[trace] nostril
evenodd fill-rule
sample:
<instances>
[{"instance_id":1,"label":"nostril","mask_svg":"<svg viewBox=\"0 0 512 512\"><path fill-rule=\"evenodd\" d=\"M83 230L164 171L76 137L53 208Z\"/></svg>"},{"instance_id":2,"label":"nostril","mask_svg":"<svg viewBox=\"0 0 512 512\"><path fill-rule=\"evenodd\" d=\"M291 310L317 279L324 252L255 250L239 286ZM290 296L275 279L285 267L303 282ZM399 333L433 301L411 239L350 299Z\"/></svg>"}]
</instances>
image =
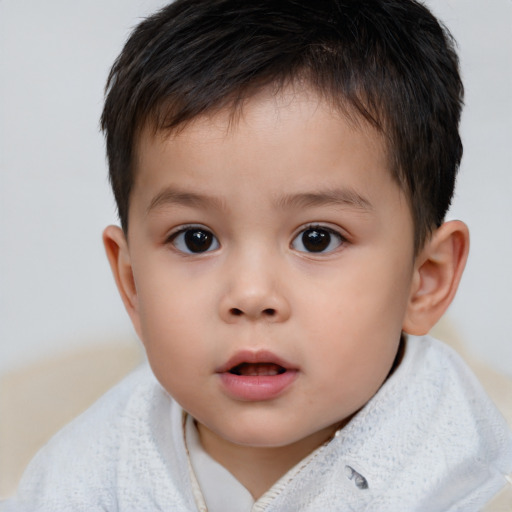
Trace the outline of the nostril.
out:
<instances>
[{"instance_id":1,"label":"nostril","mask_svg":"<svg viewBox=\"0 0 512 512\"><path fill-rule=\"evenodd\" d=\"M267 308L262 311L262 315L265 316L272 317L276 315L276 310L272 308ZM230 310L230 314L234 316L240 316L244 315L244 311L238 308L231 308Z\"/></svg>"}]
</instances>

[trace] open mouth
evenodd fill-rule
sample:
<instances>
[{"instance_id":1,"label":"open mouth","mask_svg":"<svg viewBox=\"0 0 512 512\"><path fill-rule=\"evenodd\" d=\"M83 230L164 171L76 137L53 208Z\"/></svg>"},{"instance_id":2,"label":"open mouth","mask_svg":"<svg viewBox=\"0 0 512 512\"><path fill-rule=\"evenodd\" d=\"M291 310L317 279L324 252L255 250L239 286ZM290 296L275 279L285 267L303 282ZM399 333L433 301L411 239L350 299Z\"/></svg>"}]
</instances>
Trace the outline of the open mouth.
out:
<instances>
[{"instance_id":1,"label":"open mouth","mask_svg":"<svg viewBox=\"0 0 512 512\"><path fill-rule=\"evenodd\" d=\"M250 363L244 362L235 366L229 370L229 373L240 376L273 376L280 375L286 372L288 370L281 365L274 363Z\"/></svg>"},{"instance_id":2,"label":"open mouth","mask_svg":"<svg viewBox=\"0 0 512 512\"><path fill-rule=\"evenodd\" d=\"M216 372L220 378L222 388L227 395L239 401L258 402L275 399L280 396L291 386L300 373L298 368L275 355L267 351L252 352L246 351L241 351L234 356L224 365L218 368Z\"/></svg>"}]
</instances>

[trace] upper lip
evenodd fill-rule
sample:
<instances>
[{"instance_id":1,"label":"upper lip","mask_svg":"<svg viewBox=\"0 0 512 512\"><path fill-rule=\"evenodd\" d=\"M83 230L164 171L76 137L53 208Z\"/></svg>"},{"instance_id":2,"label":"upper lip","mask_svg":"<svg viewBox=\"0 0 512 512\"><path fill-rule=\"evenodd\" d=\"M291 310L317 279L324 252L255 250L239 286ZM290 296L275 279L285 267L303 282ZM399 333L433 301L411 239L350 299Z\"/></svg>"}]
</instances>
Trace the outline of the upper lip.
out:
<instances>
[{"instance_id":1,"label":"upper lip","mask_svg":"<svg viewBox=\"0 0 512 512\"><path fill-rule=\"evenodd\" d=\"M233 355L226 363L216 369L216 373L223 373L228 372L237 366L244 363L256 364L259 363L272 363L280 366L287 370L294 370L298 369L294 365L280 357L270 351L266 350L250 351L252 350L241 350Z\"/></svg>"}]
</instances>

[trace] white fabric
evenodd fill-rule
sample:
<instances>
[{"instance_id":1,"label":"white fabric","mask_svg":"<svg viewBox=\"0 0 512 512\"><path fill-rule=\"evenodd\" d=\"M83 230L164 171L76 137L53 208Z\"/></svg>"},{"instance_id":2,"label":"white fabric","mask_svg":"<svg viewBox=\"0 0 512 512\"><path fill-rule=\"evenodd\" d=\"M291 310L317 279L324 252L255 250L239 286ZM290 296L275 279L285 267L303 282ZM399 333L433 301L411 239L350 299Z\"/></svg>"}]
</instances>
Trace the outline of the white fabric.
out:
<instances>
[{"instance_id":1,"label":"white fabric","mask_svg":"<svg viewBox=\"0 0 512 512\"><path fill-rule=\"evenodd\" d=\"M371 400L332 441L320 448L288 473L254 504L252 512L341 512L358 511L459 512L477 511L506 484L505 475L512 473L512 433L469 370L453 351L439 342L426 337L421 339L409 338L402 363ZM148 511L205 511L206 507L195 476L189 471L190 465L184 440L183 412L160 386L148 368L144 367L129 377L58 434L33 460L20 485L18 498L0 505L0 511L88 512L103 511L143 512Z\"/></svg>"},{"instance_id":2,"label":"white fabric","mask_svg":"<svg viewBox=\"0 0 512 512\"><path fill-rule=\"evenodd\" d=\"M254 499L248 490L227 470L205 452L200 443L199 436L192 417L187 415L186 426L186 444L190 457L191 464L201 489L208 512L227 512L231 511L242 512L250 512L254 503Z\"/></svg>"}]
</instances>

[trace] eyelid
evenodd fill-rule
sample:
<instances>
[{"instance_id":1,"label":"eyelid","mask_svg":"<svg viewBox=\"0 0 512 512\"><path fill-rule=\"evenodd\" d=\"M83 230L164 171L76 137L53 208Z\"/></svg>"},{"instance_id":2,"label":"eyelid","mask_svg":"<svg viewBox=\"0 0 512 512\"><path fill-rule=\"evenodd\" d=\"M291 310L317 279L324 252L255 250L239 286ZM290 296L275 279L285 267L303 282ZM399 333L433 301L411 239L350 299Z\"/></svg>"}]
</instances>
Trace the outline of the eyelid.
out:
<instances>
[{"instance_id":1,"label":"eyelid","mask_svg":"<svg viewBox=\"0 0 512 512\"><path fill-rule=\"evenodd\" d=\"M202 224L184 224L176 227L165 237L165 244L169 244L172 245L174 250L182 255L191 256L199 256L210 253L216 250L221 246L218 238L215 234L213 230ZM175 241L180 235L184 234L188 231L192 231L194 230L203 231L211 234L213 238L213 243L214 247L203 251L196 252L178 247Z\"/></svg>"},{"instance_id":2,"label":"eyelid","mask_svg":"<svg viewBox=\"0 0 512 512\"><path fill-rule=\"evenodd\" d=\"M202 224L183 224L176 227L172 229L170 233L166 234L165 239L166 242L171 242L175 237L181 233L191 229L203 229L212 233L213 235L213 230Z\"/></svg>"},{"instance_id":3,"label":"eyelid","mask_svg":"<svg viewBox=\"0 0 512 512\"><path fill-rule=\"evenodd\" d=\"M310 222L300 226L294 231L293 238L295 238L301 233L309 229L319 229L327 231L334 234L338 236L345 241L348 241L348 236L343 229L338 226L335 226L330 223L326 222Z\"/></svg>"},{"instance_id":4,"label":"eyelid","mask_svg":"<svg viewBox=\"0 0 512 512\"><path fill-rule=\"evenodd\" d=\"M295 231L290 244L291 248L296 250L301 253L320 256L325 255L329 255L335 252L348 243L347 237L340 232L343 231L339 228L335 228L328 224L320 222L312 222L301 226ZM295 241L306 231L315 229L325 231L338 238L339 244L334 248L327 251L305 251L297 249L294 246Z\"/></svg>"}]
</instances>

